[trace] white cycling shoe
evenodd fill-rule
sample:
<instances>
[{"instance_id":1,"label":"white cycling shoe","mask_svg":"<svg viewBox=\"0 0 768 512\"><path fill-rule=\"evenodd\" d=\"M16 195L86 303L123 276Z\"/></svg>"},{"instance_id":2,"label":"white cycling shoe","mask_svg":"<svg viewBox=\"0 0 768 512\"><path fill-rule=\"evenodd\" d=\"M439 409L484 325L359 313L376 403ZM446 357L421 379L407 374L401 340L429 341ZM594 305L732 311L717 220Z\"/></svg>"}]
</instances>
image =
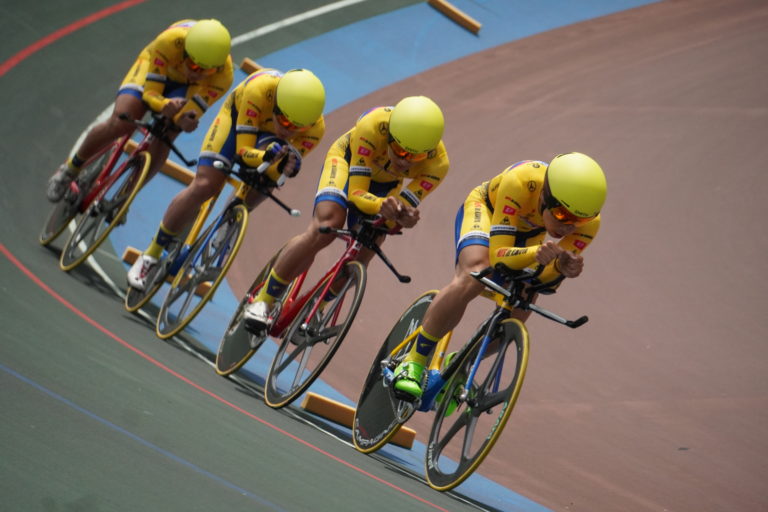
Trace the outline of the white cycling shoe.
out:
<instances>
[{"instance_id":1,"label":"white cycling shoe","mask_svg":"<svg viewBox=\"0 0 768 512\"><path fill-rule=\"evenodd\" d=\"M129 286L138 290L143 291L145 290L149 273L154 266L158 264L159 259L143 254L138 257L130 269L127 275L127 279Z\"/></svg>"},{"instance_id":2,"label":"white cycling shoe","mask_svg":"<svg viewBox=\"0 0 768 512\"><path fill-rule=\"evenodd\" d=\"M270 315L272 308L267 302L261 301L256 301L247 305L244 310L244 322L247 330L254 333L265 332L270 326Z\"/></svg>"},{"instance_id":3,"label":"white cycling shoe","mask_svg":"<svg viewBox=\"0 0 768 512\"><path fill-rule=\"evenodd\" d=\"M54 174L48 181L46 193L48 200L53 203L59 202L64 196L75 177L74 173L69 168L65 162L57 170Z\"/></svg>"}]
</instances>

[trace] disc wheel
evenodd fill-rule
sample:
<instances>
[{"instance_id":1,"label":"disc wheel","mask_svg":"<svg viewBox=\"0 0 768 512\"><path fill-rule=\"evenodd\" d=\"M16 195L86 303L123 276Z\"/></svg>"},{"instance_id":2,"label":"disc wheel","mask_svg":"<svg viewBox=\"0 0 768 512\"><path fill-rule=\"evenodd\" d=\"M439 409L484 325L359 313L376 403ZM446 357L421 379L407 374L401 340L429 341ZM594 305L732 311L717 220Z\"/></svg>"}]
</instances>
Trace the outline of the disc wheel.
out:
<instances>
[{"instance_id":1,"label":"disc wheel","mask_svg":"<svg viewBox=\"0 0 768 512\"><path fill-rule=\"evenodd\" d=\"M243 319L244 309L263 286L270 274L271 270L281 251L278 251L259 272L248 291L240 302L228 325L226 330L219 344L215 364L215 369L218 374L224 376L232 374L241 368L255 353L267 338L267 334L257 335L246 330ZM286 288L282 295L276 302L279 308L290 294L295 282Z\"/></svg>"},{"instance_id":2,"label":"disc wheel","mask_svg":"<svg viewBox=\"0 0 768 512\"><path fill-rule=\"evenodd\" d=\"M62 199L53 206L47 218L39 237L40 244L46 246L56 239L76 216L81 206L82 201L90 189L94 180L100 174L115 152L120 150L121 145L118 140L101 150L84 164L75 181L75 187L71 186Z\"/></svg>"},{"instance_id":3,"label":"disc wheel","mask_svg":"<svg viewBox=\"0 0 768 512\"><path fill-rule=\"evenodd\" d=\"M166 339L178 333L189 324L213 296L225 276L238 252L245 235L248 218L248 210L244 205L239 204L227 209L217 221L210 225L200 237L196 240L175 276L168 293L162 305L157 319L156 332L160 338Z\"/></svg>"},{"instance_id":4,"label":"disc wheel","mask_svg":"<svg viewBox=\"0 0 768 512\"><path fill-rule=\"evenodd\" d=\"M444 396L452 398L441 401L437 408L426 451L425 465L427 480L431 487L440 491L447 491L460 484L474 472L491 450L505 426L521 390L527 366L529 349L528 334L522 323L515 319L507 319L502 322L489 346L489 352L479 365L466 397L462 398L467 376L475 362L480 346L479 342L470 350L460 355L459 369L446 384ZM446 416L447 407L457 408Z\"/></svg>"},{"instance_id":5,"label":"disc wheel","mask_svg":"<svg viewBox=\"0 0 768 512\"><path fill-rule=\"evenodd\" d=\"M147 152L143 152L129 160L124 171L106 187L79 218L75 229L62 250L60 261L60 268L65 271L71 270L86 260L104 241L113 229L124 222L124 217L130 205L143 185L148 175L151 158Z\"/></svg>"},{"instance_id":6,"label":"disc wheel","mask_svg":"<svg viewBox=\"0 0 768 512\"><path fill-rule=\"evenodd\" d=\"M392 353L403 340L418 329L427 310L437 292L433 290L421 295L408 307L395 324L389 333L372 363L357 404L353 421L352 436L355 448L364 453L371 453L384 446L397 432L403 423L408 420L414 411L414 403L400 400L394 396L389 383L384 381L384 367L392 372L410 350L411 344L406 345L396 352Z\"/></svg>"},{"instance_id":7,"label":"disc wheel","mask_svg":"<svg viewBox=\"0 0 768 512\"><path fill-rule=\"evenodd\" d=\"M315 305L321 301L324 285L318 286L286 330L271 364L265 385L265 403L274 408L284 407L300 396L314 381L329 362L343 340L351 325L362 301L366 282L366 271L362 264L353 260L345 265L339 275L343 277L344 284L334 299L316 312L313 318L308 318Z\"/></svg>"}]
</instances>

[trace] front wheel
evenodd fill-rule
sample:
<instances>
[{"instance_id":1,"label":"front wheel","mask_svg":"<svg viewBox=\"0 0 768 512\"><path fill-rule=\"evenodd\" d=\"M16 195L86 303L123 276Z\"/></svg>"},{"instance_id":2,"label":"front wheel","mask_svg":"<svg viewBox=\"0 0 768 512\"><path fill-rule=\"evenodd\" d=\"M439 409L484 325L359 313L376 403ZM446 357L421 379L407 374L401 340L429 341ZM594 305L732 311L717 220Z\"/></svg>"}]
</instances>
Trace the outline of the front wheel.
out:
<instances>
[{"instance_id":1,"label":"front wheel","mask_svg":"<svg viewBox=\"0 0 768 512\"><path fill-rule=\"evenodd\" d=\"M472 474L488 454L501 434L519 396L527 367L529 351L528 332L518 319L507 319L502 321L489 345L487 355L478 365L471 385L466 388L466 379L474 365L481 344L477 343L471 349L460 354L460 368L445 385L444 396L451 398L442 400L436 412L427 447L425 464L427 480L431 487L440 491L447 491L457 486ZM447 413L449 407L456 410Z\"/></svg>"},{"instance_id":2,"label":"front wheel","mask_svg":"<svg viewBox=\"0 0 768 512\"><path fill-rule=\"evenodd\" d=\"M83 199L90 189L93 182L111 160L115 152L120 150L122 146L121 141L118 140L102 149L84 164L75 182L77 187L71 186L62 199L54 205L47 218L39 237L39 243L44 246L50 244L66 227L76 216L80 208Z\"/></svg>"},{"instance_id":3,"label":"front wheel","mask_svg":"<svg viewBox=\"0 0 768 512\"><path fill-rule=\"evenodd\" d=\"M100 246L115 227L125 222L124 218L130 205L147 179L151 158L148 152L142 152L127 163L124 168L118 170L118 175L107 177L107 184L88 208L78 219L76 228L66 243L62 251L60 261L60 268L65 271L69 271L82 263Z\"/></svg>"},{"instance_id":4,"label":"front wheel","mask_svg":"<svg viewBox=\"0 0 768 512\"><path fill-rule=\"evenodd\" d=\"M336 282L343 281L342 287L328 303L317 309L316 313L310 318L311 313L317 304L323 300L324 283L317 287L288 327L272 361L264 389L265 403L274 408L280 408L289 404L301 395L316 379L327 365L345 337L352 323L362 301L366 283L366 271L364 266L356 261L350 261L339 272Z\"/></svg>"},{"instance_id":5,"label":"front wheel","mask_svg":"<svg viewBox=\"0 0 768 512\"><path fill-rule=\"evenodd\" d=\"M404 340L418 329L427 310L438 291L432 290L421 295L408 307L398 320L386 338L381 348L374 359L359 398L353 421L352 436L355 448L364 453L371 453L382 447L395 435L402 425L414 413L414 404L395 397L391 389L391 381L385 383L384 370L393 371L409 351L412 344L406 345L395 351Z\"/></svg>"},{"instance_id":6,"label":"front wheel","mask_svg":"<svg viewBox=\"0 0 768 512\"><path fill-rule=\"evenodd\" d=\"M219 285L223 280L239 250L245 235L248 218L248 210L244 205L239 204L227 209L194 243L187 257L180 267L158 314L156 332L160 338L166 339L178 333L191 322L213 296Z\"/></svg>"}]
</instances>

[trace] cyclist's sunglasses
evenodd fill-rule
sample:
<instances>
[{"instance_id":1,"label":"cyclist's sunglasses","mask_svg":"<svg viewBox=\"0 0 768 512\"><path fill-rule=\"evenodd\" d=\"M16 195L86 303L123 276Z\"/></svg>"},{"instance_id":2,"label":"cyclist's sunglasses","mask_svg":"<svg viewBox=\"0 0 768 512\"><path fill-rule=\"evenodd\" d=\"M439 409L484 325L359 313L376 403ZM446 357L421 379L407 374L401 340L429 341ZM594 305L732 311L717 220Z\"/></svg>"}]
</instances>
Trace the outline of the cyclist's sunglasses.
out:
<instances>
[{"instance_id":1,"label":"cyclist's sunglasses","mask_svg":"<svg viewBox=\"0 0 768 512\"><path fill-rule=\"evenodd\" d=\"M594 219L597 216L587 217L581 217L577 216L571 212L551 195L548 185L546 185L543 191L544 197L544 208L549 210L553 217L560 223L572 225L582 225Z\"/></svg>"},{"instance_id":2,"label":"cyclist's sunglasses","mask_svg":"<svg viewBox=\"0 0 768 512\"><path fill-rule=\"evenodd\" d=\"M276 104L273 111L276 122L281 126L287 130L297 132L302 132L308 130L312 125L299 126L291 122L282 112Z\"/></svg>"},{"instance_id":3,"label":"cyclist's sunglasses","mask_svg":"<svg viewBox=\"0 0 768 512\"><path fill-rule=\"evenodd\" d=\"M218 69L217 67L206 68L197 64L187 55L187 60L186 64L189 70L193 71L193 72L202 74L208 76L212 75L216 73Z\"/></svg>"},{"instance_id":4,"label":"cyclist's sunglasses","mask_svg":"<svg viewBox=\"0 0 768 512\"><path fill-rule=\"evenodd\" d=\"M406 150L399 145L390 134L389 141L390 148L394 154L398 158L413 162L422 161L428 157L429 152L419 153L413 153Z\"/></svg>"}]
</instances>

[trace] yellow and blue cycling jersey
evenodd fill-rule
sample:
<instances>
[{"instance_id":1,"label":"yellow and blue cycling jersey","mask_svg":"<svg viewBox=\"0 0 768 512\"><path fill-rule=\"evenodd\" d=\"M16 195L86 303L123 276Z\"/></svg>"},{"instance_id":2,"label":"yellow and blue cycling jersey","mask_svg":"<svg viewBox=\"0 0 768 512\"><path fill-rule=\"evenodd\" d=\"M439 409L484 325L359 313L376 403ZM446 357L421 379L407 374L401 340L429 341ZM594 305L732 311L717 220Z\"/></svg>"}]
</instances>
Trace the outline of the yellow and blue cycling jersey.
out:
<instances>
[{"instance_id":1,"label":"yellow and blue cycling jersey","mask_svg":"<svg viewBox=\"0 0 768 512\"><path fill-rule=\"evenodd\" d=\"M502 263L513 269L521 269L534 264L536 253L546 236L543 217L543 210L539 200L548 164L545 162L528 160L516 163L506 168L503 172L472 190L458 211L455 227L456 241L456 259L463 248L470 245L481 245L489 247L490 264ZM558 241L559 246L578 255L591 243L599 230L600 215L590 222L577 226L575 230ZM538 279L543 282L556 278L559 274L552 261L545 269Z\"/></svg>"},{"instance_id":2,"label":"yellow and blue cycling jersey","mask_svg":"<svg viewBox=\"0 0 768 512\"><path fill-rule=\"evenodd\" d=\"M265 142L275 138L275 128L273 115L276 87L283 73L273 69L261 69L251 74L228 95L219 112L213 121L203 141L199 163L203 165L212 165L213 161L218 160L230 167L235 154L239 155L248 167L256 167L263 162ZM317 147L325 132L325 119L321 116L309 129L299 132L287 140L303 157ZM279 176L278 163L274 163L267 171L267 176L275 182Z\"/></svg>"},{"instance_id":3,"label":"yellow and blue cycling jersey","mask_svg":"<svg viewBox=\"0 0 768 512\"><path fill-rule=\"evenodd\" d=\"M327 153L314 204L324 201L334 201L345 208L350 201L363 213L371 215L378 213L385 198L392 195L405 204L416 207L443 182L449 169L449 160L442 140L436 149L430 152L426 159L415 163L405 171L397 172L389 159L387 150L389 142L389 120L393 107L377 107L363 114L357 121L354 127L337 139ZM409 181L403 189L404 180Z\"/></svg>"},{"instance_id":4,"label":"yellow and blue cycling jersey","mask_svg":"<svg viewBox=\"0 0 768 512\"><path fill-rule=\"evenodd\" d=\"M128 94L141 98L153 111L159 112L171 98L181 97L190 100L198 96L203 100L188 101L180 113L192 110L196 112L199 119L206 109L225 95L232 83L234 74L230 55L224 66L217 68L216 72L193 83L188 81L186 71L184 43L188 31L197 22L193 20L183 20L175 23L161 33L148 45L142 51L122 82L117 95Z\"/></svg>"}]
</instances>

